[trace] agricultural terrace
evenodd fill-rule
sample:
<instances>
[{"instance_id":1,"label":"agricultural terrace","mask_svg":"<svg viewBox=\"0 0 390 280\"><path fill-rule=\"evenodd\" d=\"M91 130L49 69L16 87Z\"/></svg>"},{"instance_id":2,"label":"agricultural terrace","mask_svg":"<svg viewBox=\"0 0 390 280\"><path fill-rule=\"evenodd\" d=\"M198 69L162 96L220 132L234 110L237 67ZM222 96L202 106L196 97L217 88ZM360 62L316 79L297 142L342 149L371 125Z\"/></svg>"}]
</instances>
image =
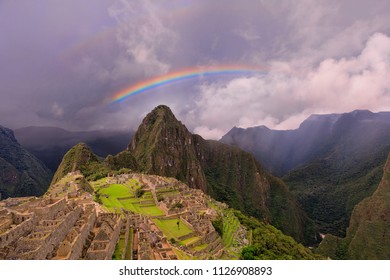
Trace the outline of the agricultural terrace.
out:
<instances>
[{"instance_id":1,"label":"agricultural terrace","mask_svg":"<svg viewBox=\"0 0 390 280\"><path fill-rule=\"evenodd\" d=\"M180 220L178 227L177 223L179 220L176 218L173 219L153 219L153 221L163 232L167 237L169 239L174 238L172 239L178 240L182 237L192 233L194 232L182 222Z\"/></svg>"},{"instance_id":2,"label":"agricultural terrace","mask_svg":"<svg viewBox=\"0 0 390 280\"><path fill-rule=\"evenodd\" d=\"M139 194L137 198L137 190L138 192L142 189L137 180L130 179L124 184L109 184L108 179L105 178L91 183L95 192L95 200L103 205L108 211L112 212L121 213L121 209L123 209L148 216L160 216L164 215L163 211L155 205L151 192L146 190Z\"/></svg>"}]
</instances>

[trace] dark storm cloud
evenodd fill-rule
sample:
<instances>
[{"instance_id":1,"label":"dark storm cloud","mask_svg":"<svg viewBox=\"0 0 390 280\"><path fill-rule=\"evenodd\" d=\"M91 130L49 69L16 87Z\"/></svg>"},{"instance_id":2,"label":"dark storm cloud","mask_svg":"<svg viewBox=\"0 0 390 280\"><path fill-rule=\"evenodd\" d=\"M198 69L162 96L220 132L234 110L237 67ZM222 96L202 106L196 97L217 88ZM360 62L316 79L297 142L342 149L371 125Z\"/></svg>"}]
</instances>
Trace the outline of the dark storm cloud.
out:
<instances>
[{"instance_id":1,"label":"dark storm cloud","mask_svg":"<svg viewBox=\"0 0 390 280\"><path fill-rule=\"evenodd\" d=\"M386 50L390 33L390 4L387 0L369 1L308 1L203 1L177 0L155 1L108 1L104 0L64 1L35 0L31 1L0 1L0 8L0 116L1 124L15 128L30 125L54 125L70 129L123 128L135 128L146 113L160 103L167 104L190 128L207 137L217 138L234 125L246 126L260 124L283 128L295 126L310 113L349 110L366 102L369 110L385 109L388 91L382 72L390 67ZM215 64L239 64L254 65L282 75L248 78L232 77L214 80L204 79L169 86L130 98L119 104L113 104L108 101L113 94L141 80L186 67ZM357 87L371 91L374 101L367 102L363 93L356 97ZM330 73L338 73L339 84L329 88L327 83ZM358 76L353 71L357 68L369 74ZM333 106L332 99L343 97L342 101ZM376 81L376 88L368 87L369 81Z\"/></svg>"}]
</instances>

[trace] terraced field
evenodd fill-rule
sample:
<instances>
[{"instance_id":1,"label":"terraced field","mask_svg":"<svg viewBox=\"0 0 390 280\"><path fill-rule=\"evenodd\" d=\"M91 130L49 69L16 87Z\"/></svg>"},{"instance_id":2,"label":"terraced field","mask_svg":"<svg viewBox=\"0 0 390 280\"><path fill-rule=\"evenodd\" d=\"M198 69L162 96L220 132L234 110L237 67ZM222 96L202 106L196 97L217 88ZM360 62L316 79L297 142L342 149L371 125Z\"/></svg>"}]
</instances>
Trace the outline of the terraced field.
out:
<instances>
[{"instance_id":1,"label":"terraced field","mask_svg":"<svg viewBox=\"0 0 390 280\"><path fill-rule=\"evenodd\" d=\"M141 196L137 197L140 193L141 185L135 180L129 180L128 182L120 184L109 184L110 180L105 178L91 183L95 191L95 200L104 205L107 210L114 212L121 213L123 209L151 217L154 223L164 234L171 243L179 246L174 249L180 259L188 259L207 258L212 256L213 251L204 252L210 244L203 243L203 237L198 235L195 231L176 216L168 218L160 208L156 205L150 190L145 187ZM239 228L239 222L232 212L222 210L218 208L218 212L224 212L223 221L222 248L228 249L234 242L236 232ZM182 196L178 189L173 186L167 186L156 189L156 194L157 200L162 199L185 199L192 196L190 194ZM121 258L125 249L127 255L131 254L130 245L123 244L124 240L121 239L115 254L113 258ZM180 246L187 248L187 253L179 249ZM204 214L207 211L203 210Z\"/></svg>"},{"instance_id":2,"label":"terraced field","mask_svg":"<svg viewBox=\"0 0 390 280\"><path fill-rule=\"evenodd\" d=\"M165 214L161 209L156 206L150 191L146 191L141 197L137 198L135 195L136 190L139 189L138 182L134 180L130 180L125 184L111 184L107 185L107 179L102 179L91 183L94 188L96 193L95 199L101 201L105 208L112 212L121 213L121 209L123 209L149 216L161 216Z\"/></svg>"},{"instance_id":3,"label":"terraced field","mask_svg":"<svg viewBox=\"0 0 390 280\"><path fill-rule=\"evenodd\" d=\"M180 226L177 225L178 219L176 218L174 219L170 219L166 220L162 219L153 219L153 221L163 232L169 239L172 238L176 240L178 240L182 237L194 232L191 229L181 222L180 221Z\"/></svg>"},{"instance_id":4,"label":"terraced field","mask_svg":"<svg viewBox=\"0 0 390 280\"><path fill-rule=\"evenodd\" d=\"M237 218L232 211L225 211L225 216L223 219L223 228L222 241L224 245L229 247L232 245L235 234L239 228L240 224L239 220Z\"/></svg>"}]
</instances>

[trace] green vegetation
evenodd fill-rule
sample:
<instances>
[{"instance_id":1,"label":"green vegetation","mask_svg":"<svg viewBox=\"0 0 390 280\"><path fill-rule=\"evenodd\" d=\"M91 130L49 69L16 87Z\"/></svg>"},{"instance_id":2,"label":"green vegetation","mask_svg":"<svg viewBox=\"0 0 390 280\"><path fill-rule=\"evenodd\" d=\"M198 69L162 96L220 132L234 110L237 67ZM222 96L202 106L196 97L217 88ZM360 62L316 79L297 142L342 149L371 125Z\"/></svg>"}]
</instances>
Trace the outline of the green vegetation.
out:
<instances>
[{"instance_id":1,"label":"green vegetation","mask_svg":"<svg viewBox=\"0 0 390 280\"><path fill-rule=\"evenodd\" d=\"M241 224L247 228L250 236L248 236L251 241L250 245L242 249L241 256L242 259L297 259L322 259L322 256L312 253L311 250L298 243L291 237L283 234L282 232L271 225L265 224L253 217L247 216L239 211L235 210L233 212Z\"/></svg>"},{"instance_id":2,"label":"green vegetation","mask_svg":"<svg viewBox=\"0 0 390 280\"><path fill-rule=\"evenodd\" d=\"M69 173L77 170L81 170L82 172L86 172L89 174L87 175L83 173L87 178L90 174L91 176L91 171L98 165L100 161L98 157L94 154L86 144L80 143L71 148L65 155L54 176L52 181L52 185L59 181L62 178Z\"/></svg>"},{"instance_id":3,"label":"green vegetation","mask_svg":"<svg viewBox=\"0 0 390 280\"><path fill-rule=\"evenodd\" d=\"M125 255L125 259L127 260L131 260L133 257L133 236L134 232L133 228L130 228L129 231L129 237L127 246Z\"/></svg>"},{"instance_id":4,"label":"green vegetation","mask_svg":"<svg viewBox=\"0 0 390 280\"><path fill-rule=\"evenodd\" d=\"M328 234L318 247L318 252L333 259L390 259L390 211L390 153L384 170L381 182L373 195L365 199L356 205L352 213L347 234L345 238L339 238Z\"/></svg>"},{"instance_id":5,"label":"green vegetation","mask_svg":"<svg viewBox=\"0 0 390 280\"><path fill-rule=\"evenodd\" d=\"M196 236L197 237L192 237L181 241L182 244L186 246L188 246L197 242L201 239L200 238Z\"/></svg>"},{"instance_id":6,"label":"green vegetation","mask_svg":"<svg viewBox=\"0 0 390 280\"><path fill-rule=\"evenodd\" d=\"M346 231L353 208L366 197L371 196L379 183L383 173L383 169L389 150L389 146L384 147L377 147L374 153L368 153L363 159L355 159L350 157L342 158L336 153L329 157L309 164L295 170L283 178L299 201L303 209L311 219L315 220L319 228L320 232L330 233L340 237L345 236ZM355 152L361 154L362 150Z\"/></svg>"},{"instance_id":7,"label":"green vegetation","mask_svg":"<svg viewBox=\"0 0 390 280\"><path fill-rule=\"evenodd\" d=\"M217 200L226 203L231 207L261 219L276 221L280 229L302 241L304 234L302 229L307 223L295 201L291 196L287 187L280 186L276 183L269 188L267 175L252 155L238 148L223 144L217 141L207 141L197 135L192 135L182 123L177 120L169 108L165 106L158 106L144 118L129 147L142 170L148 173L177 178L190 186L200 188ZM281 210L270 211L269 207L274 207L275 201L284 206ZM166 158L171 158L171 165L166 164ZM270 194L273 201L265 201ZM273 195L274 191L278 195Z\"/></svg>"},{"instance_id":8,"label":"green vegetation","mask_svg":"<svg viewBox=\"0 0 390 280\"><path fill-rule=\"evenodd\" d=\"M125 243L125 238L123 234L121 234L118 242L115 248L115 250L112 259L115 260L121 260L122 258L122 253L124 249L126 244Z\"/></svg>"},{"instance_id":9,"label":"green vegetation","mask_svg":"<svg viewBox=\"0 0 390 280\"><path fill-rule=\"evenodd\" d=\"M125 184L112 184L108 185L105 183L107 179L101 179L91 183L95 190L95 201L102 204L104 206L109 210L113 212L121 213L121 208L136 213L138 213L149 216L159 216L164 215L163 211L155 205L150 192L146 192L145 190L142 190L143 194L141 197L136 197L135 195L140 188L136 186L139 184L134 180L130 180Z\"/></svg>"},{"instance_id":10,"label":"green vegetation","mask_svg":"<svg viewBox=\"0 0 390 280\"><path fill-rule=\"evenodd\" d=\"M50 171L34 156L31 154L20 145L15 138L13 132L9 129L0 126L0 194L3 200L9 197L22 196L40 196L48 189L52 175Z\"/></svg>"},{"instance_id":11,"label":"green vegetation","mask_svg":"<svg viewBox=\"0 0 390 280\"><path fill-rule=\"evenodd\" d=\"M193 232L191 229L182 222L181 221L178 228L178 224L177 226L178 219L167 219L169 220L163 219L153 219L153 221L163 232L167 237L168 239L172 238L176 240L180 239L179 238L184 236Z\"/></svg>"},{"instance_id":12,"label":"green vegetation","mask_svg":"<svg viewBox=\"0 0 390 280\"><path fill-rule=\"evenodd\" d=\"M267 175L267 178L270 183L271 190L270 195L270 203L269 210L271 214L271 219L267 220L275 227L282 230L284 234L294 237L299 242L306 244L311 244L315 243L315 239L317 228L312 220L308 218L306 214L299 206L294 196L289 191L288 187L282 180L271 175Z\"/></svg>"},{"instance_id":13,"label":"green vegetation","mask_svg":"<svg viewBox=\"0 0 390 280\"><path fill-rule=\"evenodd\" d=\"M252 245L245 247L240 254L242 259L250 260L283 259L287 260L296 259L322 259L321 255L316 255L302 245L297 243L293 238L285 235L274 227L270 225L261 224L261 226L254 228L252 235Z\"/></svg>"},{"instance_id":14,"label":"green vegetation","mask_svg":"<svg viewBox=\"0 0 390 280\"><path fill-rule=\"evenodd\" d=\"M351 241L346 239L342 238L329 234L327 234L318 247L315 251L316 252L324 256L326 256L332 259L341 260L349 259L348 258L348 247L350 242Z\"/></svg>"},{"instance_id":15,"label":"green vegetation","mask_svg":"<svg viewBox=\"0 0 390 280\"><path fill-rule=\"evenodd\" d=\"M282 232L273 227L269 225L264 225L261 227L259 227L253 230L253 238L252 245L246 247L242 250L241 257L244 259L311 259L318 259L322 257L318 256L315 256L311 251L300 244L296 243L293 238L282 234Z\"/></svg>"},{"instance_id":16,"label":"green vegetation","mask_svg":"<svg viewBox=\"0 0 390 280\"><path fill-rule=\"evenodd\" d=\"M210 157L205 165L204 170L206 178L209 184L209 189L212 197L219 201L225 202L231 207L262 220L270 221L285 233L292 236L299 241L305 242L307 236L314 236L314 234L306 234L308 230L307 227L310 223L285 184L280 180L264 172L253 156L237 148L219 143L208 142L205 147L206 153ZM264 201L267 196L270 198Z\"/></svg>"},{"instance_id":17,"label":"green vegetation","mask_svg":"<svg viewBox=\"0 0 390 280\"><path fill-rule=\"evenodd\" d=\"M96 181L106 177L109 173L116 174L122 174L127 173L131 170L138 170L138 166L134 157L129 151L124 151L114 156L109 155L104 161L100 160L85 143L79 143L73 147L66 153L53 178L52 184L54 184L67 174L80 169L81 172L88 181Z\"/></svg>"},{"instance_id":18,"label":"green vegetation","mask_svg":"<svg viewBox=\"0 0 390 280\"><path fill-rule=\"evenodd\" d=\"M135 195L138 199L139 198L143 196L145 192L142 188L140 188L136 190Z\"/></svg>"},{"instance_id":19,"label":"green vegetation","mask_svg":"<svg viewBox=\"0 0 390 280\"><path fill-rule=\"evenodd\" d=\"M120 184L110 184L109 187L101 189L100 192L101 194L105 194L116 198L119 197L124 197L129 196L131 195L129 189L129 188L124 185Z\"/></svg>"},{"instance_id":20,"label":"green vegetation","mask_svg":"<svg viewBox=\"0 0 390 280\"><path fill-rule=\"evenodd\" d=\"M218 217L218 218L212 221L212 224L217 233L222 237L223 235L223 221L222 217Z\"/></svg>"},{"instance_id":21,"label":"green vegetation","mask_svg":"<svg viewBox=\"0 0 390 280\"><path fill-rule=\"evenodd\" d=\"M128 170L138 170L138 165L135 158L134 157L129 151L123 151L114 156L110 155L105 159L104 163L108 166L110 170L117 170L122 174L124 167Z\"/></svg>"},{"instance_id":22,"label":"green vegetation","mask_svg":"<svg viewBox=\"0 0 390 280\"><path fill-rule=\"evenodd\" d=\"M238 219L236 217L233 212L233 209L229 209L228 211L225 211L225 215L223 219L223 228L222 241L225 246L229 247L233 244L233 240L236 233L239 228L240 224Z\"/></svg>"}]
</instances>

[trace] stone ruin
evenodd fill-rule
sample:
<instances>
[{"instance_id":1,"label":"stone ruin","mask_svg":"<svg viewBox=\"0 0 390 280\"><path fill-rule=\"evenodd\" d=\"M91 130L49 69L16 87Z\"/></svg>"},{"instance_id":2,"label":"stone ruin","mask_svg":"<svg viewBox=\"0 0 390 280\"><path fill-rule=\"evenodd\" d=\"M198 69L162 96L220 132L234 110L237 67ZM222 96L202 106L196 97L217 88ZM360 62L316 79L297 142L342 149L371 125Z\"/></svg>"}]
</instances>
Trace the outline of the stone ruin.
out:
<instances>
[{"instance_id":1,"label":"stone ruin","mask_svg":"<svg viewBox=\"0 0 390 280\"><path fill-rule=\"evenodd\" d=\"M34 259L38 260L49 259L111 259L118 238L122 220L119 214L103 213L97 214L94 202L81 203L75 199L69 199L65 197L59 199L47 198L33 199L26 202L21 199L19 205L16 198L12 199L11 205L5 201L0 208L0 259Z\"/></svg>"},{"instance_id":2,"label":"stone ruin","mask_svg":"<svg viewBox=\"0 0 390 280\"><path fill-rule=\"evenodd\" d=\"M121 214L109 213L99 204L93 201L92 195L84 191L79 183L81 174L77 172L68 175L63 182L52 186L44 197L11 198L0 201L0 260L15 259L44 259L67 260L83 259L96 260L112 259L114 252L120 241L125 244L119 255L119 259L150 260L170 260L178 258L174 249L180 250L191 256L203 258L208 257L218 258L223 252L224 246L220 237L210 222L217 217L217 212L208 206L211 199L198 189L192 189L176 179L140 174L124 174L107 178L107 184L114 183L125 183L130 179L134 179L151 192L156 205L166 214L158 219L178 219L194 232L179 238L179 241L195 237L195 241L186 246L171 242L155 224L152 218L121 209ZM203 249L194 250L195 246L206 244ZM162 201L158 201L158 195L167 194ZM173 207L180 202L181 208ZM228 207L221 203L219 207ZM246 236L244 231L241 236Z\"/></svg>"}]
</instances>

